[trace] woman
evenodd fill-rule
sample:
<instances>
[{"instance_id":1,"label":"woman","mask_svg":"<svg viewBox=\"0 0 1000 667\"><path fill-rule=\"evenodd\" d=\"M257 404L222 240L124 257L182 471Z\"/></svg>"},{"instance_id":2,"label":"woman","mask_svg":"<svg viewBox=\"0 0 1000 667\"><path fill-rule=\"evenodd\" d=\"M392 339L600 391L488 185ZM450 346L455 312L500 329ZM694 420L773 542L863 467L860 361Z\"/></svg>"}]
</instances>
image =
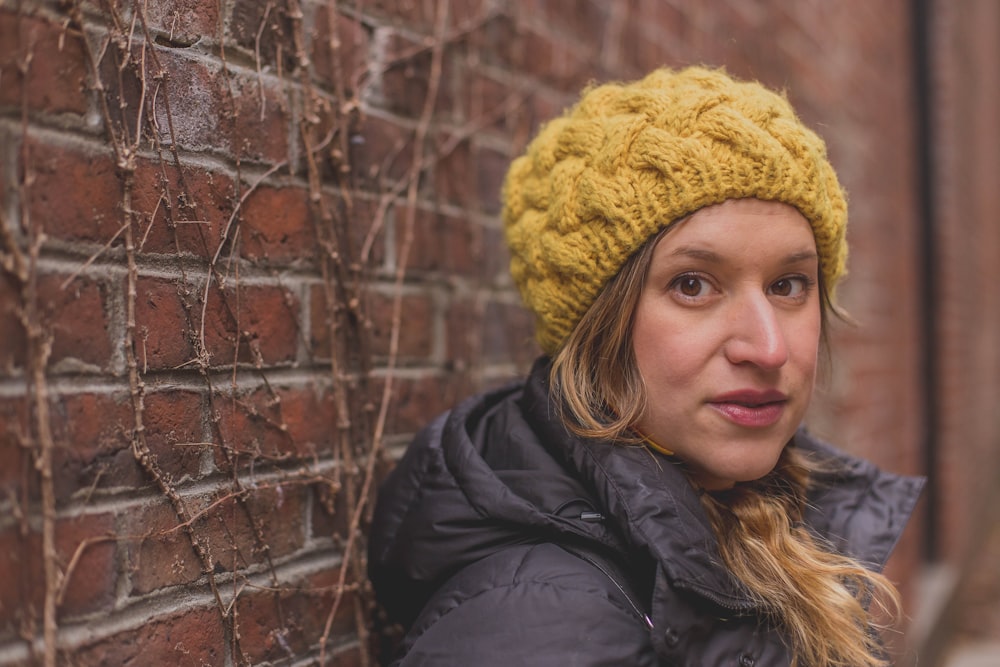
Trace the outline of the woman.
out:
<instances>
[{"instance_id":1,"label":"woman","mask_svg":"<svg viewBox=\"0 0 1000 667\"><path fill-rule=\"evenodd\" d=\"M878 617L898 603L894 586L879 573L914 505L922 482L888 474L814 439L800 427L811 397L832 290L846 268L846 202L821 140L801 123L782 96L711 69L657 70L639 82L591 87L574 107L544 127L506 177L503 215L514 279L535 319L544 354L525 381L466 401L431 424L417 437L380 492L371 537L369 573L389 618L407 628L399 665L794 665L817 667L885 664L878 645Z\"/></svg>"}]
</instances>

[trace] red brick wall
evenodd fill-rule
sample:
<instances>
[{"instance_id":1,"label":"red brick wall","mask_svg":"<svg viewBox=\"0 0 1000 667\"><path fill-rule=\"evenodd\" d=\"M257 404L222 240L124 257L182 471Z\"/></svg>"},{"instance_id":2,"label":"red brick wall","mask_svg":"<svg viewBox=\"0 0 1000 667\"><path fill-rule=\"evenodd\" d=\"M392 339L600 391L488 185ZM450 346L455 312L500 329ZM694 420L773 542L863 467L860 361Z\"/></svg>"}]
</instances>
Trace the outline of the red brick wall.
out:
<instances>
[{"instance_id":1,"label":"red brick wall","mask_svg":"<svg viewBox=\"0 0 1000 667\"><path fill-rule=\"evenodd\" d=\"M993 3L967 2L937 5L934 91L936 102L935 129L938 149L934 172L939 194L935 212L939 223L934 241L942 270L935 295L940 314L937 330L942 345L939 361L941 384L936 394L941 406L939 465L943 522L942 551L947 560L957 561L984 536L978 525L987 517L1000 476L1000 416L996 410L997 388L1000 384L1000 293L995 289L1000 265L1000 226L996 222L1000 204L1000 191L996 186L1000 170L1000 133L996 122L1000 101L1000 50L995 35L1000 23L1000 7Z\"/></svg>"},{"instance_id":2,"label":"red brick wall","mask_svg":"<svg viewBox=\"0 0 1000 667\"><path fill-rule=\"evenodd\" d=\"M1000 492L1000 417L995 406L1000 384L1000 296L996 289L1000 264L1000 226L996 225L1000 202L1000 133L996 121L1000 100L1000 47L996 38L1000 22L1000 5L970 1L954 3L934 2L933 61L935 217L934 251L941 269L932 296L940 313L935 326L940 345L936 360L940 382L934 395L941 414L935 470L938 478L940 526L939 548L943 562L956 576L956 595L951 612L938 624L938 637L953 635L952 649L965 643L994 642L1000 635Z\"/></svg>"},{"instance_id":3,"label":"red brick wall","mask_svg":"<svg viewBox=\"0 0 1000 667\"><path fill-rule=\"evenodd\" d=\"M392 459L422 422L467 393L523 372L535 354L530 322L511 287L498 221L498 191L507 164L541 122L565 107L587 81L638 76L657 66L705 62L786 90L805 120L824 136L850 196L851 273L839 297L861 326L836 331L833 367L810 421L819 433L900 472L920 472L920 397L914 127L909 5L901 0L816 3L662 0L497 3L473 0L385 2L210 1L98 4L0 1L0 205L4 260L0 290L0 664L121 664L139 656L147 664L254 664L323 656L329 664L366 664L367 591L363 579L363 541L349 528L363 519L375 462ZM908 593L917 560L919 526L911 530L890 570ZM949 209L975 227L989 202L972 211ZM957 324L947 332L957 350L971 331ZM980 329L978 351L992 339Z\"/></svg>"}]
</instances>

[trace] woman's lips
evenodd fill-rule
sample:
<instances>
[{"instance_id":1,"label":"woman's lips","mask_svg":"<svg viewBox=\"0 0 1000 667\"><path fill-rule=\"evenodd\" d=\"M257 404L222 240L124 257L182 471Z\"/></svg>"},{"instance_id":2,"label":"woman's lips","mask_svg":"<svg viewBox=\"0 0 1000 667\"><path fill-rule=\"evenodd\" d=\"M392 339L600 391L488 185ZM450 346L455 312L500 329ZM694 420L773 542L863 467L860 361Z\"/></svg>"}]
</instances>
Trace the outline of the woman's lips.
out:
<instances>
[{"instance_id":1,"label":"woman's lips","mask_svg":"<svg viewBox=\"0 0 1000 667\"><path fill-rule=\"evenodd\" d=\"M783 414L788 399L786 395L776 390L740 390L713 397L707 404L728 420L740 426L754 428L768 427L778 422Z\"/></svg>"}]
</instances>

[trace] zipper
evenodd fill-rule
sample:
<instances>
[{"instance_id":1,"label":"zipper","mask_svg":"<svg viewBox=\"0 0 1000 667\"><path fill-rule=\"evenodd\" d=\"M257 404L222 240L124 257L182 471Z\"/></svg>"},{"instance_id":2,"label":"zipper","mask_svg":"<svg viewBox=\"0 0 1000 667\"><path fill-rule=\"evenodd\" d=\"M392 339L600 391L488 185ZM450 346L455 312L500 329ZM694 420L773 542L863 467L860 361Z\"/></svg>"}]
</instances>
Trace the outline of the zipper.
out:
<instances>
[{"instance_id":1,"label":"zipper","mask_svg":"<svg viewBox=\"0 0 1000 667\"><path fill-rule=\"evenodd\" d=\"M596 568L608 578L622 594L628 602L634 611L645 623L649 629L653 629L654 625L649 615L634 601L632 597L622 584L600 563L593 559L588 554L573 551L574 555L578 556Z\"/></svg>"}]
</instances>

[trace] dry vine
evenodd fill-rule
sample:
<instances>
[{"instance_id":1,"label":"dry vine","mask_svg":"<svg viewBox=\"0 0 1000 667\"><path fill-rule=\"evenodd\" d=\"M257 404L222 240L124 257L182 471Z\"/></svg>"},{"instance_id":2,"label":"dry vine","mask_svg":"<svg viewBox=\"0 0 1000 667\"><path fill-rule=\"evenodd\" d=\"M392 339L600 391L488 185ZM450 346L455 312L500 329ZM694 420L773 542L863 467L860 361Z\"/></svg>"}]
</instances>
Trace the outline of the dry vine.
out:
<instances>
[{"instance_id":1,"label":"dry vine","mask_svg":"<svg viewBox=\"0 0 1000 667\"><path fill-rule=\"evenodd\" d=\"M21 306L18 315L25 332L27 345L26 365L29 403L32 416L29 439L25 444L33 450L35 467L39 472L42 507L42 555L45 584L43 608L43 664L47 667L56 667L57 602L61 579L55 545L56 503L53 482L53 451L55 447L50 418L46 371L53 338L41 320L38 298L38 262L45 236L40 224L29 216L27 208L21 203L22 228L26 234L27 253L20 248L4 217L0 215L0 239L2 243L1 266L19 293ZM22 77L30 76L35 45L29 43L18 66ZM27 94L22 92L21 107L22 134L27 135L28 121ZM23 203L26 186L32 180L27 168L19 186ZM21 152L22 165L27 163L27 148L22 143Z\"/></svg>"}]
</instances>

